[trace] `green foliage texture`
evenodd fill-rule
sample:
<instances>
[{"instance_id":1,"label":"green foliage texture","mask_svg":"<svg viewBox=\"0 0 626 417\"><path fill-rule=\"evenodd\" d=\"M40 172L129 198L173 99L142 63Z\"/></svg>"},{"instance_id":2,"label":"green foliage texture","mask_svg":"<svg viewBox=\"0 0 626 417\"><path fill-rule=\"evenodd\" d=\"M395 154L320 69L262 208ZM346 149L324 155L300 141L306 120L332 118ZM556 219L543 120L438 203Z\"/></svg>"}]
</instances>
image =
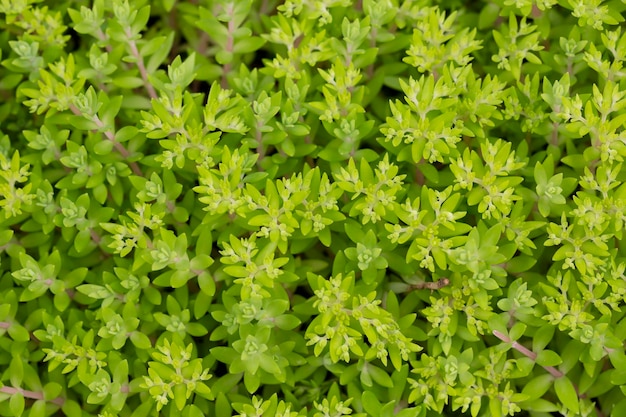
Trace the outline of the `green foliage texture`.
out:
<instances>
[{"instance_id":1,"label":"green foliage texture","mask_svg":"<svg viewBox=\"0 0 626 417\"><path fill-rule=\"evenodd\" d=\"M0 416L340 417L528 416L619 417L626 416L626 245L622 244L626 205L626 35L625 0L0 0Z\"/></svg>"}]
</instances>

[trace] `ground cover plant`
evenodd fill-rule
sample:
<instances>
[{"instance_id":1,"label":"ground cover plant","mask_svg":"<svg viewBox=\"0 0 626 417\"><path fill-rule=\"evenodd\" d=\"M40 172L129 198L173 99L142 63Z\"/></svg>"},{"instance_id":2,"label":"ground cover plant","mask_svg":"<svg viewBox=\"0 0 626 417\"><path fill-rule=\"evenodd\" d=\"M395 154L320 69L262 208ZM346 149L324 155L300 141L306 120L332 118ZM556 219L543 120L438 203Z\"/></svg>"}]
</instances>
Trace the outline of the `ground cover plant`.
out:
<instances>
[{"instance_id":1,"label":"ground cover plant","mask_svg":"<svg viewBox=\"0 0 626 417\"><path fill-rule=\"evenodd\" d=\"M580 0L405 0L0 0L0 416L247 416L399 416L569 416L626 416L626 273L626 247L622 243L626 204L626 107L624 1Z\"/></svg>"}]
</instances>

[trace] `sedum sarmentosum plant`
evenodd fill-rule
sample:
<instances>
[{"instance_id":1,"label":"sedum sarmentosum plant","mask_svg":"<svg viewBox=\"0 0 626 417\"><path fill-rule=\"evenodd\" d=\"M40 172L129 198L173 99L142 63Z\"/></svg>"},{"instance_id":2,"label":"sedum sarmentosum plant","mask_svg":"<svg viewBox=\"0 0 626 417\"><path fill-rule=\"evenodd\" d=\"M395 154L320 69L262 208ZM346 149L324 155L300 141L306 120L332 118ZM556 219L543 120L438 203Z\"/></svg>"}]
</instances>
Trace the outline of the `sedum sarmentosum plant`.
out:
<instances>
[{"instance_id":1,"label":"sedum sarmentosum plant","mask_svg":"<svg viewBox=\"0 0 626 417\"><path fill-rule=\"evenodd\" d=\"M420 0L75 0L0 0L0 416L241 416L322 417L547 416L620 417L626 414L626 246L622 242L626 211L626 113L624 1L486 0L479 2Z\"/></svg>"}]
</instances>

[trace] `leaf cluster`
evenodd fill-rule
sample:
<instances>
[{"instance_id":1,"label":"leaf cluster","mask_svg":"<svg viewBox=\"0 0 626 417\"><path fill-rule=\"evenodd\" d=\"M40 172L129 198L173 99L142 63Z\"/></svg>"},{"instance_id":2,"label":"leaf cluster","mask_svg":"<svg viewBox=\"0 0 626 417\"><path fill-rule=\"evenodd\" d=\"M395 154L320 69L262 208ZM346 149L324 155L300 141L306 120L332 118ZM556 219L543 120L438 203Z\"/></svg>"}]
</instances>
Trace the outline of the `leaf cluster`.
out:
<instances>
[{"instance_id":1,"label":"leaf cluster","mask_svg":"<svg viewBox=\"0 0 626 417\"><path fill-rule=\"evenodd\" d=\"M626 412L626 274L626 246L622 244L626 207L626 108L624 2L569 0L512 1L348 0L136 0L88 1L0 0L0 289L0 416L256 416L321 417L340 416L427 417L443 415L494 416L623 416Z\"/></svg>"}]
</instances>

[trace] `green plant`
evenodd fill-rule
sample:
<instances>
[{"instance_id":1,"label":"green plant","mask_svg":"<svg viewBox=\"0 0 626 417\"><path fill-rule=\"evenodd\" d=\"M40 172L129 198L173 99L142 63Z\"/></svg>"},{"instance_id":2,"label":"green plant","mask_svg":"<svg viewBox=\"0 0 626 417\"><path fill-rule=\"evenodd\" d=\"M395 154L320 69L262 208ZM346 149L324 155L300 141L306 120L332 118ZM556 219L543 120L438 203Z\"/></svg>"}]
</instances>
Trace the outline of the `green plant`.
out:
<instances>
[{"instance_id":1,"label":"green plant","mask_svg":"<svg viewBox=\"0 0 626 417\"><path fill-rule=\"evenodd\" d=\"M626 413L626 247L622 243L626 206L626 86L622 67L626 59L625 2L564 0L461 2L457 0L111 0L0 0L0 321L0 416L310 416L567 416L620 417Z\"/></svg>"}]
</instances>

